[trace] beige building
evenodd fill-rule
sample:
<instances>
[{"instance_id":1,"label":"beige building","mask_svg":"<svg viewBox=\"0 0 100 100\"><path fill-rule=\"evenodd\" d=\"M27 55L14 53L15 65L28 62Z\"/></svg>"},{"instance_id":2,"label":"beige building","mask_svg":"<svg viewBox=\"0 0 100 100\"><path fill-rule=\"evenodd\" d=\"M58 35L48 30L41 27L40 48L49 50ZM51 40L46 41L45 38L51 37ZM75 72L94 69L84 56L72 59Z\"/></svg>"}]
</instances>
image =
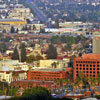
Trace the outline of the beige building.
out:
<instances>
[{"instance_id":1,"label":"beige building","mask_svg":"<svg viewBox=\"0 0 100 100\"><path fill-rule=\"evenodd\" d=\"M93 53L100 53L100 35L94 35L93 40Z\"/></svg>"},{"instance_id":2,"label":"beige building","mask_svg":"<svg viewBox=\"0 0 100 100\"><path fill-rule=\"evenodd\" d=\"M18 71L14 71L13 73L13 77L12 75L13 78L12 81L23 80L27 79L27 72L22 70Z\"/></svg>"},{"instance_id":3,"label":"beige building","mask_svg":"<svg viewBox=\"0 0 100 100\"><path fill-rule=\"evenodd\" d=\"M60 68L58 69L63 68L69 67L68 66L68 64L70 60L69 59L59 60L52 59L48 60L41 60L39 61L39 65L42 69L42 67L45 68Z\"/></svg>"},{"instance_id":4,"label":"beige building","mask_svg":"<svg viewBox=\"0 0 100 100\"><path fill-rule=\"evenodd\" d=\"M14 9L12 9L9 13L8 18L11 19L19 19L24 20L28 18L33 18L34 17L29 8L26 8L22 5L17 5L19 4L15 5Z\"/></svg>"},{"instance_id":5,"label":"beige building","mask_svg":"<svg viewBox=\"0 0 100 100\"><path fill-rule=\"evenodd\" d=\"M0 81L4 82L3 81L10 83L11 83L12 79L12 72L2 71L0 71Z\"/></svg>"},{"instance_id":6,"label":"beige building","mask_svg":"<svg viewBox=\"0 0 100 100\"><path fill-rule=\"evenodd\" d=\"M27 23L27 22L22 20L16 19L0 19L0 30L2 31L6 30L4 31L9 32L11 31L11 27L13 26L16 32L17 28L18 30L22 30L23 26L24 28L25 26Z\"/></svg>"},{"instance_id":7,"label":"beige building","mask_svg":"<svg viewBox=\"0 0 100 100\"><path fill-rule=\"evenodd\" d=\"M46 56L46 54L42 54L41 48L39 44L35 44L35 46L32 52L26 56L34 55L35 56L39 55L43 57L44 59Z\"/></svg>"},{"instance_id":8,"label":"beige building","mask_svg":"<svg viewBox=\"0 0 100 100\"><path fill-rule=\"evenodd\" d=\"M1 61L0 62L0 71L21 71L19 70L28 71L29 70L29 66L27 64L23 63L19 63L19 61L17 60L3 60Z\"/></svg>"}]
</instances>

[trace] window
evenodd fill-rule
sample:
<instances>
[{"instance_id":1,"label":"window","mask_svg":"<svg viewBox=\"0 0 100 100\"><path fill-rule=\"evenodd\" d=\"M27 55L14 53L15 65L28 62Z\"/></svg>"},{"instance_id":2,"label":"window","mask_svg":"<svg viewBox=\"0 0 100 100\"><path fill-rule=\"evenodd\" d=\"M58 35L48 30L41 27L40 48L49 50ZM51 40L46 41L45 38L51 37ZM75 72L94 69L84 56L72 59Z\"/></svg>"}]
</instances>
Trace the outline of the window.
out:
<instances>
[{"instance_id":1,"label":"window","mask_svg":"<svg viewBox=\"0 0 100 100\"><path fill-rule=\"evenodd\" d=\"M85 70L85 68L82 69Z\"/></svg>"},{"instance_id":2,"label":"window","mask_svg":"<svg viewBox=\"0 0 100 100\"><path fill-rule=\"evenodd\" d=\"M95 65L92 66L95 67Z\"/></svg>"},{"instance_id":3,"label":"window","mask_svg":"<svg viewBox=\"0 0 100 100\"><path fill-rule=\"evenodd\" d=\"M89 72L92 73L92 71Z\"/></svg>"},{"instance_id":4,"label":"window","mask_svg":"<svg viewBox=\"0 0 100 100\"><path fill-rule=\"evenodd\" d=\"M75 65L78 66L78 64Z\"/></svg>"},{"instance_id":5,"label":"window","mask_svg":"<svg viewBox=\"0 0 100 100\"><path fill-rule=\"evenodd\" d=\"M85 71L82 72L85 73Z\"/></svg>"},{"instance_id":6,"label":"window","mask_svg":"<svg viewBox=\"0 0 100 100\"><path fill-rule=\"evenodd\" d=\"M96 66L99 67L99 65Z\"/></svg>"},{"instance_id":7,"label":"window","mask_svg":"<svg viewBox=\"0 0 100 100\"><path fill-rule=\"evenodd\" d=\"M95 68L92 69L95 70Z\"/></svg>"},{"instance_id":8,"label":"window","mask_svg":"<svg viewBox=\"0 0 100 100\"><path fill-rule=\"evenodd\" d=\"M95 75L92 76L95 77Z\"/></svg>"},{"instance_id":9,"label":"window","mask_svg":"<svg viewBox=\"0 0 100 100\"><path fill-rule=\"evenodd\" d=\"M84 63L83 66L85 66Z\"/></svg>"},{"instance_id":10,"label":"window","mask_svg":"<svg viewBox=\"0 0 100 100\"><path fill-rule=\"evenodd\" d=\"M89 66L92 67L92 65Z\"/></svg>"},{"instance_id":11,"label":"window","mask_svg":"<svg viewBox=\"0 0 100 100\"><path fill-rule=\"evenodd\" d=\"M95 73L95 72L96 71L92 72Z\"/></svg>"},{"instance_id":12,"label":"window","mask_svg":"<svg viewBox=\"0 0 100 100\"><path fill-rule=\"evenodd\" d=\"M87 67L89 66L87 65L86 65Z\"/></svg>"},{"instance_id":13,"label":"window","mask_svg":"<svg viewBox=\"0 0 100 100\"><path fill-rule=\"evenodd\" d=\"M92 68L89 69L92 70Z\"/></svg>"},{"instance_id":14,"label":"window","mask_svg":"<svg viewBox=\"0 0 100 100\"><path fill-rule=\"evenodd\" d=\"M89 69L87 68L86 68L87 70Z\"/></svg>"},{"instance_id":15,"label":"window","mask_svg":"<svg viewBox=\"0 0 100 100\"><path fill-rule=\"evenodd\" d=\"M99 63L99 61L96 62Z\"/></svg>"},{"instance_id":16,"label":"window","mask_svg":"<svg viewBox=\"0 0 100 100\"><path fill-rule=\"evenodd\" d=\"M99 71L96 72L99 74Z\"/></svg>"},{"instance_id":17,"label":"window","mask_svg":"<svg viewBox=\"0 0 100 100\"><path fill-rule=\"evenodd\" d=\"M82 66L82 64L79 65Z\"/></svg>"},{"instance_id":18,"label":"window","mask_svg":"<svg viewBox=\"0 0 100 100\"><path fill-rule=\"evenodd\" d=\"M99 70L99 68L96 69Z\"/></svg>"}]
</instances>

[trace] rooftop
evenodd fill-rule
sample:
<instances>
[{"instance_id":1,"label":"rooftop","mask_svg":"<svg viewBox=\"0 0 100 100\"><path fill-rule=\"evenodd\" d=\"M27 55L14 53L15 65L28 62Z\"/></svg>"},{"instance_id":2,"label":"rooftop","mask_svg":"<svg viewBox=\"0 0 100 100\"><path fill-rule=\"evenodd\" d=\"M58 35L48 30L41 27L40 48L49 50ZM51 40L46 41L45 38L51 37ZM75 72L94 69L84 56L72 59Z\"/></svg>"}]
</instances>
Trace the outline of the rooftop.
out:
<instances>
[{"instance_id":1,"label":"rooftop","mask_svg":"<svg viewBox=\"0 0 100 100\"><path fill-rule=\"evenodd\" d=\"M66 71L66 68L59 68L61 69L55 68L56 69L50 68L37 68L31 71L41 71L52 72L65 71Z\"/></svg>"},{"instance_id":2,"label":"rooftop","mask_svg":"<svg viewBox=\"0 0 100 100\"><path fill-rule=\"evenodd\" d=\"M18 21L22 21L24 20L16 19L0 19L0 22L7 22Z\"/></svg>"}]
</instances>

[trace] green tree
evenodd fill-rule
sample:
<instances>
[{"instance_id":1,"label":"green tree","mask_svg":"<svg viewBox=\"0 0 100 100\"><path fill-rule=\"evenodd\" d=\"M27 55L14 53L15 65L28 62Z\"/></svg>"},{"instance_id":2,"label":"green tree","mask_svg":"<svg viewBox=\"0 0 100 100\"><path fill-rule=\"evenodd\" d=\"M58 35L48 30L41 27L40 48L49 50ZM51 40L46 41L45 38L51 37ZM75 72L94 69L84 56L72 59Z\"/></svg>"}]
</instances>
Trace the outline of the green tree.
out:
<instances>
[{"instance_id":1,"label":"green tree","mask_svg":"<svg viewBox=\"0 0 100 100\"><path fill-rule=\"evenodd\" d=\"M6 33L6 30L4 28L2 32L5 33Z\"/></svg>"},{"instance_id":2,"label":"green tree","mask_svg":"<svg viewBox=\"0 0 100 100\"><path fill-rule=\"evenodd\" d=\"M39 60L43 60L43 57L39 55L37 55L35 59L38 61Z\"/></svg>"},{"instance_id":3,"label":"green tree","mask_svg":"<svg viewBox=\"0 0 100 100\"><path fill-rule=\"evenodd\" d=\"M15 46L14 53L13 51L12 58L14 60L19 60L19 54L17 48L17 46Z\"/></svg>"},{"instance_id":4,"label":"green tree","mask_svg":"<svg viewBox=\"0 0 100 100\"><path fill-rule=\"evenodd\" d=\"M0 44L0 52L5 52L7 49L7 45L3 42L1 43Z\"/></svg>"},{"instance_id":5,"label":"green tree","mask_svg":"<svg viewBox=\"0 0 100 100\"><path fill-rule=\"evenodd\" d=\"M34 26L33 24L33 30L37 29L36 28L35 24Z\"/></svg>"},{"instance_id":6,"label":"green tree","mask_svg":"<svg viewBox=\"0 0 100 100\"><path fill-rule=\"evenodd\" d=\"M25 90L21 97L18 98L18 97L11 98L10 100L51 100L52 99L50 94L48 90L46 88L40 87L33 87L35 88L30 88Z\"/></svg>"},{"instance_id":7,"label":"green tree","mask_svg":"<svg viewBox=\"0 0 100 100\"><path fill-rule=\"evenodd\" d=\"M47 51L47 58L50 59L56 59L57 57L57 51L55 47L51 44L50 46L49 44L49 47Z\"/></svg>"},{"instance_id":8,"label":"green tree","mask_svg":"<svg viewBox=\"0 0 100 100\"><path fill-rule=\"evenodd\" d=\"M54 36L51 38L51 42L55 44L57 43L61 43L60 37L58 36Z\"/></svg>"},{"instance_id":9,"label":"green tree","mask_svg":"<svg viewBox=\"0 0 100 100\"><path fill-rule=\"evenodd\" d=\"M33 63L31 62L35 61L35 57L32 55L28 56L27 55L26 62L29 63Z\"/></svg>"},{"instance_id":10,"label":"green tree","mask_svg":"<svg viewBox=\"0 0 100 100\"><path fill-rule=\"evenodd\" d=\"M11 33L15 33L15 29L13 25L11 28Z\"/></svg>"},{"instance_id":11,"label":"green tree","mask_svg":"<svg viewBox=\"0 0 100 100\"><path fill-rule=\"evenodd\" d=\"M16 33L19 33L17 32L19 31L17 27Z\"/></svg>"},{"instance_id":12,"label":"green tree","mask_svg":"<svg viewBox=\"0 0 100 100\"><path fill-rule=\"evenodd\" d=\"M25 44L23 42L21 45L21 62L25 62L26 60L26 51Z\"/></svg>"}]
</instances>

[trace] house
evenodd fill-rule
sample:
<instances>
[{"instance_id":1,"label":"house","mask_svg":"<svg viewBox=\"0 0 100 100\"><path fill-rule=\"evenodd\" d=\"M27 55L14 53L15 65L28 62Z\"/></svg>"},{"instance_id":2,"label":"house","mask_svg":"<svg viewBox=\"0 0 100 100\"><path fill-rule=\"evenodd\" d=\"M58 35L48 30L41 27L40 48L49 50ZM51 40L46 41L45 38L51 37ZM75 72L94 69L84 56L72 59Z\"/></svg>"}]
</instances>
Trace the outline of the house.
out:
<instances>
[{"instance_id":1,"label":"house","mask_svg":"<svg viewBox=\"0 0 100 100\"><path fill-rule=\"evenodd\" d=\"M0 71L0 81L5 82L11 83L12 79L12 72L8 71Z\"/></svg>"}]
</instances>

